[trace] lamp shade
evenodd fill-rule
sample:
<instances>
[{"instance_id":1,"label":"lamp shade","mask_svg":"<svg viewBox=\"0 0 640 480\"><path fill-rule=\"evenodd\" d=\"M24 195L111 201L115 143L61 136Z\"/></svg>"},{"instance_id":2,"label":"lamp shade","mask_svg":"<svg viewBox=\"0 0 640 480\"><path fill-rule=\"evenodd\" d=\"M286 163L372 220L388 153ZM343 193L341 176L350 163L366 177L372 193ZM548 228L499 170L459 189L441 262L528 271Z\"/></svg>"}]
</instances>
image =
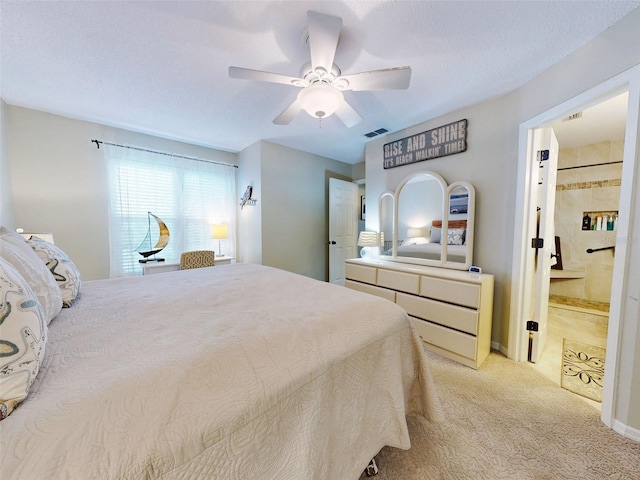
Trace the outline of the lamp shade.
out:
<instances>
[{"instance_id":1,"label":"lamp shade","mask_svg":"<svg viewBox=\"0 0 640 480\"><path fill-rule=\"evenodd\" d=\"M215 225L212 225L211 230L213 239L226 239L228 235L228 229L226 224L219 224Z\"/></svg>"},{"instance_id":2,"label":"lamp shade","mask_svg":"<svg viewBox=\"0 0 640 480\"><path fill-rule=\"evenodd\" d=\"M343 93L334 87L325 83L319 82L302 89L298 95L298 100L306 112L310 115L316 118L324 118L333 114L339 107L344 98Z\"/></svg>"},{"instance_id":3,"label":"lamp shade","mask_svg":"<svg viewBox=\"0 0 640 480\"><path fill-rule=\"evenodd\" d=\"M426 237L427 233L427 229L425 228L409 228L407 231L407 237L410 238Z\"/></svg>"},{"instance_id":4,"label":"lamp shade","mask_svg":"<svg viewBox=\"0 0 640 480\"><path fill-rule=\"evenodd\" d=\"M367 231L361 231L358 238L358 246L366 247L375 246L379 246L379 235L377 232Z\"/></svg>"}]
</instances>

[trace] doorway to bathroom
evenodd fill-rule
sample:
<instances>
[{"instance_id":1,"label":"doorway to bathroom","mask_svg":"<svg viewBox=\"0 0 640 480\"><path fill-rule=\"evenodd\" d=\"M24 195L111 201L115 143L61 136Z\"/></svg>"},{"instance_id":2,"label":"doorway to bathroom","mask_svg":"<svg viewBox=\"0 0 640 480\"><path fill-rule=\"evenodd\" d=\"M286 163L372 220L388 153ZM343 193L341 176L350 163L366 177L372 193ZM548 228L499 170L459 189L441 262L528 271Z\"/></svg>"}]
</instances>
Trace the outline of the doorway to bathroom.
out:
<instances>
[{"instance_id":1,"label":"doorway to bathroom","mask_svg":"<svg viewBox=\"0 0 640 480\"><path fill-rule=\"evenodd\" d=\"M536 369L559 385L583 398L599 410L601 404L615 249L618 220L628 97L628 93L624 92L595 105L572 114L550 125L556 135L559 145L555 183L555 196L553 221L555 241L553 257L554 261L550 271L545 344L534 365Z\"/></svg>"},{"instance_id":2,"label":"doorway to bathroom","mask_svg":"<svg viewBox=\"0 0 640 480\"><path fill-rule=\"evenodd\" d=\"M631 215L634 210L634 188L636 176L640 111L640 66L629 70L544 112L520 125L517 186L518 191L516 207L513 262L508 357L518 361L526 361L528 348L532 332L527 330L536 301L535 295L534 256L531 241L535 235L537 195L538 185L532 181L531 173L536 162L536 151L533 147L534 133L543 127L547 127L582 110L603 102L625 92L629 94L623 153L622 178L620 189L619 220L615 237L617 241L613 263L609 318L607 327L606 370L600 418L604 424L620 432L625 427L614 415L614 409L621 398L627 398L625 387L632 380L630 374L625 368L625 361L629 360L630 351L621 335L634 323L636 317L631 316L631 323L622 323L634 310L636 304L629 304L629 298L625 293L630 286L631 274L627 267L627 262L632 262L630 240L634 226Z\"/></svg>"}]
</instances>

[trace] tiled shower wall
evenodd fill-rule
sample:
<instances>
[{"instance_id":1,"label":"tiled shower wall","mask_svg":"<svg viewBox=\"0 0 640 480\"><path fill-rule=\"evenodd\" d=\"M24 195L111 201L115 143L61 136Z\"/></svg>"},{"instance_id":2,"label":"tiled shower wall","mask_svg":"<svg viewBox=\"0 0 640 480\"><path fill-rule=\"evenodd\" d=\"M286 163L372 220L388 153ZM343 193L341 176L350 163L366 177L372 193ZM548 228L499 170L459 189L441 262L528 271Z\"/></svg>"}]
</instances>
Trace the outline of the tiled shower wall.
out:
<instances>
[{"instance_id":1,"label":"tiled shower wall","mask_svg":"<svg viewBox=\"0 0 640 480\"><path fill-rule=\"evenodd\" d=\"M612 249L589 254L585 251L590 248L594 249L615 245L617 231L582 231L582 220L584 212L603 211L618 211L624 139L615 141L608 141L575 148L561 148L559 153L555 211L555 234L560 237L564 270L585 271L585 277L578 279L551 279L550 295L562 297L566 300L575 299L578 305L581 299L609 304L614 254Z\"/></svg>"}]
</instances>

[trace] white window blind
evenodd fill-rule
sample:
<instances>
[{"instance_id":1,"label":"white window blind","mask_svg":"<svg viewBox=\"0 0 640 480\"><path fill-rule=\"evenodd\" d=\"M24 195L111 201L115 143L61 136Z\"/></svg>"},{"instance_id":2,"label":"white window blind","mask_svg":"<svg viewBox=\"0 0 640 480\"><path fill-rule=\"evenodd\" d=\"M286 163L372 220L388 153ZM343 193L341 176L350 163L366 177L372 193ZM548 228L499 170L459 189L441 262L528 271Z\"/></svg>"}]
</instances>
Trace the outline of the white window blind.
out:
<instances>
[{"instance_id":1,"label":"white window blind","mask_svg":"<svg viewBox=\"0 0 640 480\"><path fill-rule=\"evenodd\" d=\"M152 247L158 238L159 228L154 219L149 220L148 211L163 220L170 232L169 244L156 256L167 261L178 261L181 253L185 251L205 249L218 250L218 240L211 239L211 225L225 223L228 227L228 238L220 241L220 247L226 255L235 256L235 228L236 216L235 167L160 154L128 148L105 145L105 157L109 179L110 276L115 277L141 274L141 268L139 260L143 258L137 251L150 226Z\"/></svg>"}]
</instances>

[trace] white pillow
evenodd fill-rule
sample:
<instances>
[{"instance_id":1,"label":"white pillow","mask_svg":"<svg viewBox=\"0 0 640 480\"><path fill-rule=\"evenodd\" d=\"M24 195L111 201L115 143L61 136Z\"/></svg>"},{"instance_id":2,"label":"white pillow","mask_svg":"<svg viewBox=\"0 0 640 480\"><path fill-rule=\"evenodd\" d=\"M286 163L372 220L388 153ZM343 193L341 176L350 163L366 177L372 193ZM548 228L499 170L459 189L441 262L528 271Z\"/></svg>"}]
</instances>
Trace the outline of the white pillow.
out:
<instances>
[{"instance_id":1,"label":"white pillow","mask_svg":"<svg viewBox=\"0 0 640 480\"><path fill-rule=\"evenodd\" d=\"M27 396L29 389L37 375L44 355L47 333L47 328L44 314L35 294L19 273L9 262L0 257L0 420L6 418Z\"/></svg>"},{"instance_id":2,"label":"white pillow","mask_svg":"<svg viewBox=\"0 0 640 480\"><path fill-rule=\"evenodd\" d=\"M463 245L465 238L465 229L459 228L461 229L448 229L448 245Z\"/></svg>"},{"instance_id":3,"label":"white pillow","mask_svg":"<svg viewBox=\"0 0 640 480\"><path fill-rule=\"evenodd\" d=\"M36 295L44 313L47 324L58 315L62 308L62 294L53 276L44 263L27 243L21 235L5 227L0 227L0 256L10 263L20 274Z\"/></svg>"},{"instance_id":4,"label":"white pillow","mask_svg":"<svg viewBox=\"0 0 640 480\"><path fill-rule=\"evenodd\" d=\"M442 229L441 227L433 227L432 225L431 230L430 239L430 243L441 243Z\"/></svg>"},{"instance_id":5,"label":"white pillow","mask_svg":"<svg viewBox=\"0 0 640 480\"><path fill-rule=\"evenodd\" d=\"M63 307L70 307L72 303L78 295L81 287L82 281L80 273L76 266L66 254L58 247L38 237L31 236L27 241L52 274L62 294Z\"/></svg>"}]
</instances>

